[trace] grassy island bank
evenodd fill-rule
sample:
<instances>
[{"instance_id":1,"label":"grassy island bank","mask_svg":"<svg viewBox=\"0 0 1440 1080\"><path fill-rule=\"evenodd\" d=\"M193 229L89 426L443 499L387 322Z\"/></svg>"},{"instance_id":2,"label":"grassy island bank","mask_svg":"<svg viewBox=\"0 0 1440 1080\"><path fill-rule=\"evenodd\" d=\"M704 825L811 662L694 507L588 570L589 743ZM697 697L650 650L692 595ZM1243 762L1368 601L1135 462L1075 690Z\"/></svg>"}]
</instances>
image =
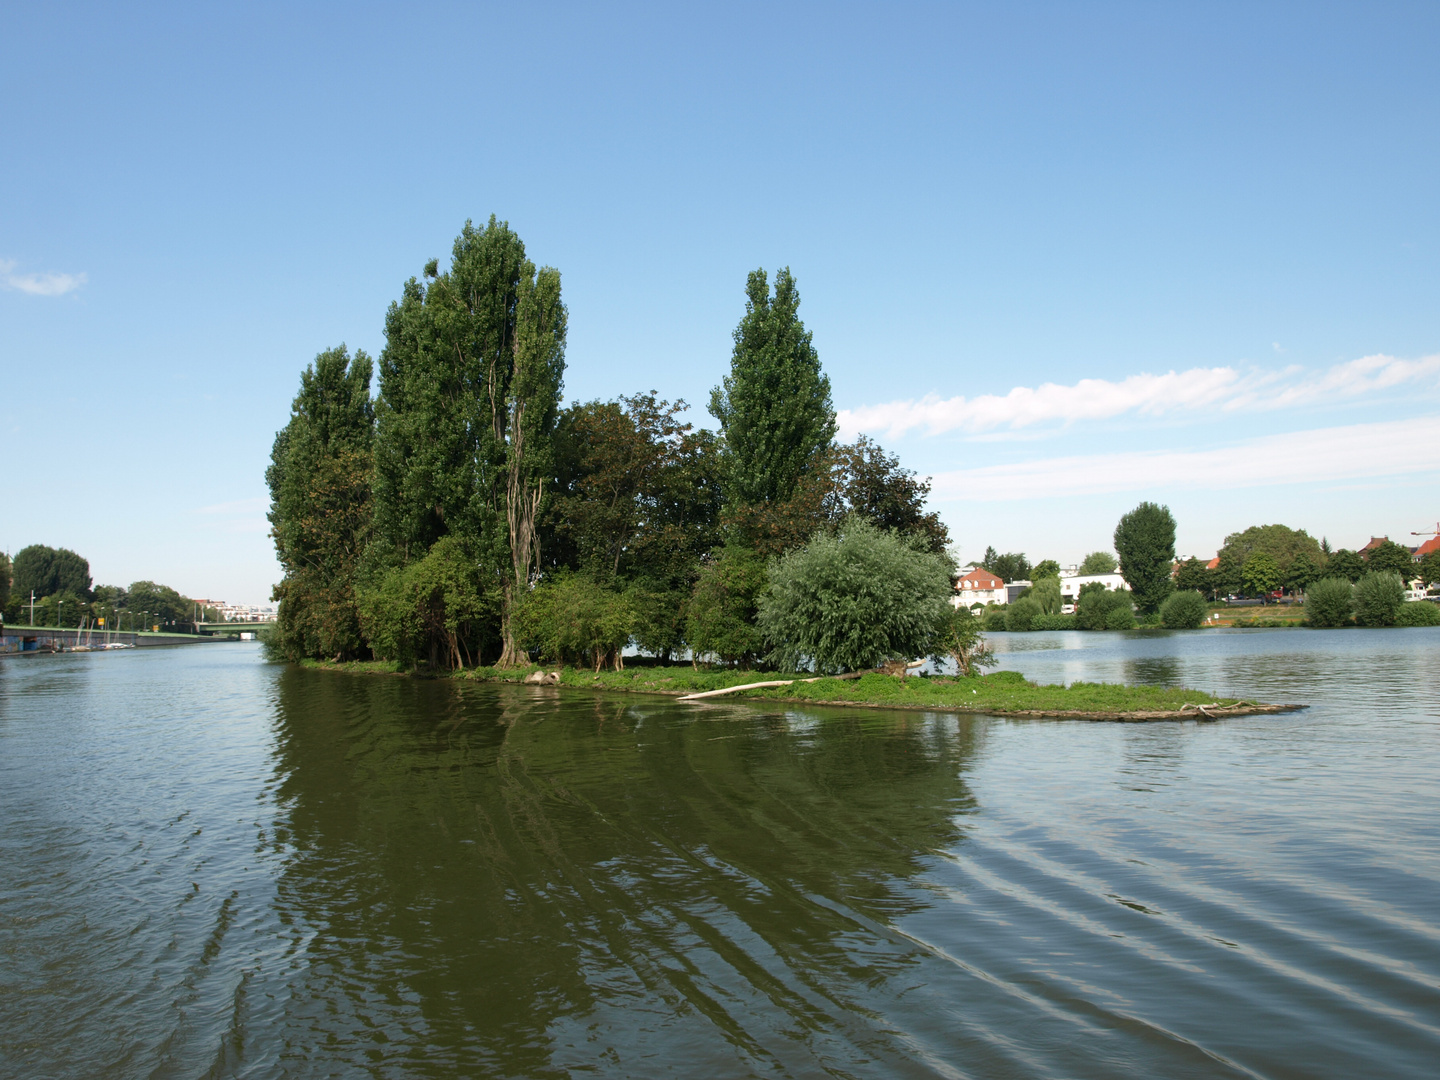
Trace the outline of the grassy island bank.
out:
<instances>
[{"instance_id":1,"label":"grassy island bank","mask_svg":"<svg viewBox=\"0 0 1440 1080\"><path fill-rule=\"evenodd\" d=\"M1301 706L1256 703L1179 688L1082 683L1067 686L1034 684L1013 670L964 678L910 676L904 679L873 672L857 678L826 678L784 686L751 689L694 703L697 708L742 699L875 708L949 711L1009 716L1122 721L1201 719L1290 711ZM549 669L560 676L549 684L578 689L674 696L710 691L760 681L814 678L807 673L783 674L670 666L599 672L570 667ZM522 684L546 669L478 667L461 671L439 670L433 677ZM397 663L304 661L307 668L377 674L406 674Z\"/></svg>"}]
</instances>

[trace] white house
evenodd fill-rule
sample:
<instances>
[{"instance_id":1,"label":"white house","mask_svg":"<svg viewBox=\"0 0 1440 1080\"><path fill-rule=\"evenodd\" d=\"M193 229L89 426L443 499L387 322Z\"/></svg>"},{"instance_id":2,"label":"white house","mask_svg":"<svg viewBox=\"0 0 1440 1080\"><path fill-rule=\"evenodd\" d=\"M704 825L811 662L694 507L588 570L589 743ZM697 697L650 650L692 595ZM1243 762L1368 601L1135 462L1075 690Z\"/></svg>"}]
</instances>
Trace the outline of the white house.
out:
<instances>
[{"instance_id":1,"label":"white house","mask_svg":"<svg viewBox=\"0 0 1440 1080\"><path fill-rule=\"evenodd\" d=\"M983 606L991 603L1000 604L1007 604L1007 594L1005 584L1002 579L988 571L978 567L972 569L959 579L952 602L956 607L963 605L970 607Z\"/></svg>"},{"instance_id":2,"label":"white house","mask_svg":"<svg viewBox=\"0 0 1440 1080\"><path fill-rule=\"evenodd\" d=\"M1062 603L1066 605L1076 604L1081 587L1091 583L1101 583L1106 589L1115 590L1127 587L1123 577L1120 573L1094 574L1084 575L1072 570L1062 572L1060 576Z\"/></svg>"}]
</instances>

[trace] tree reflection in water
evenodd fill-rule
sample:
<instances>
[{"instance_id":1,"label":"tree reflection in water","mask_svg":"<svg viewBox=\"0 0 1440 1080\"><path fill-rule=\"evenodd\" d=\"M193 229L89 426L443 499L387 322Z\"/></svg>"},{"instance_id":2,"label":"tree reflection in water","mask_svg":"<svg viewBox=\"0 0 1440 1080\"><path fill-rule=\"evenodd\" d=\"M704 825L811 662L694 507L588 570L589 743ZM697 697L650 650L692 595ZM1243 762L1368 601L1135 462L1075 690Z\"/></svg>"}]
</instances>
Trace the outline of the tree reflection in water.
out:
<instances>
[{"instance_id":1,"label":"tree reflection in water","mask_svg":"<svg viewBox=\"0 0 1440 1080\"><path fill-rule=\"evenodd\" d=\"M911 879L961 838L958 818L973 806L961 777L975 737L969 722L920 714L761 711L736 704L697 709L658 699L579 695L569 691L344 676L292 670L278 679L281 826L272 840L290 851L276 900L296 943L284 1025L286 1054L297 1063L313 1044L360 1067L436 1076L476 1067L516 1075L557 1075L600 1058L614 1071L652 1071L663 1058L722 1069L882 1063L906 1058L878 1017L895 979L917 962L914 949L887 924L927 903Z\"/></svg>"}]
</instances>

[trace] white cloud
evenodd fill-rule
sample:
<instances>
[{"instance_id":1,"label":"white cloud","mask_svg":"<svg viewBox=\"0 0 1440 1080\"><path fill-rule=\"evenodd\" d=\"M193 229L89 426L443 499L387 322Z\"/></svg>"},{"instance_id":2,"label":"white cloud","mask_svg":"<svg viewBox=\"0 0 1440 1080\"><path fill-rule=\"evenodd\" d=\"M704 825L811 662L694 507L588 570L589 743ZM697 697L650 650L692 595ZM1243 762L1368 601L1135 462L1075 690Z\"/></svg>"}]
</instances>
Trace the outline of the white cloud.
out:
<instances>
[{"instance_id":1,"label":"white cloud","mask_svg":"<svg viewBox=\"0 0 1440 1080\"><path fill-rule=\"evenodd\" d=\"M1132 491L1195 488L1224 489L1415 474L1440 470L1440 415L1414 419L1345 426L1262 437L1215 449L1180 451L1146 451L1064 457L942 473L933 477L933 497L942 500L1002 501Z\"/></svg>"},{"instance_id":2,"label":"white cloud","mask_svg":"<svg viewBox=\"0 0 1440 1080\"><path fill-rule=\"evenodd\" d=\"M1379 354L1335 365L1317 376L1296 364L1283 369L1242 372L1232 367L1197 368L1158 375L1141 373L1117 382L1101 379L1085 379L1068 386L1048 382L1036 388L1016 387L1005 395L958 396L943 400L933 393L918 401L906 400L843 410L836 416L842 434L848 438L865 431L896 438L918 428L931 435L957 430L973 434L998 429L1016 430L1044 423L1067 424L1079 421L1109 419L1126 414L1157 416L1169 413L1202 409L1258 410L1347 399L1404 384L1440 381L1439 354L1410 361Z\"/></svg>"},{"instance_id":3,"label":"white cloud","mask_svg":"<svg viewBox=\"0 0 1440 1080\"><path fill-rule=\"evenodd\" d=\"M0 287L12 289L32 295L43 296L58 296L73 291L87 282L87 275L83 272L78 274L58 273L29 273L19 274L14 272L16 265L14 260L0 260Z\"/></svg>"}]
</instances>

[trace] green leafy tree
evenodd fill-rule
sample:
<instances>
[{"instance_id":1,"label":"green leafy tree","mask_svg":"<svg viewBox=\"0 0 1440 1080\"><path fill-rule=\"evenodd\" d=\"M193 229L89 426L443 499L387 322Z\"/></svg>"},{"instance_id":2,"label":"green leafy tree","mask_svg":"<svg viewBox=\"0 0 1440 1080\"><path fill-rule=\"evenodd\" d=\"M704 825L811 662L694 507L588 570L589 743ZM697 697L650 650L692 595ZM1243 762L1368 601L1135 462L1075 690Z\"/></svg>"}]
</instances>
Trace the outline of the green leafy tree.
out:
<instances>
[{"instance_id":1,"label":"green leafy tree","mask_svg":"<svg viewBox=\"0 0 1440 1080\"><path fill-rule=\"evenodd\" d=\"M943 657L948 658L954 663L958 677L972 677L979 674L979 668L995 666L999 661L984 638L982 622L964 604L952 607L943 628L936 657L937 662Z\"/></svg>"},{"instance_id":2,"label":"green leafy tree","mask_svg":"<svg viewBox=\"0 0 1440 1080\"><path fill-rule=\"evenodd\" d=\"M1364 560L1355 551L1348 549L1338 549L1329 555L1328 559L1323 566L1323 575L1327 578L1342 578L1354 584L1367 570Z\"/></svg>"},{"instance_id":3,"label":"green leafy tree","mask_svg":"<svg viewBox=\"0 0 1440 1080\"><path fill-rule=\"evenodd\" d=\"M766 585L766 564L750 547L733 543L711 553L702 565L687 611L686 636L695 662L704 657L716 657L725 662L749 665L764 651L764 635L756 626L759 595Z\"/></svg>"},{"instance_id":4,"label":"green leafy tree","mask_svg":"<svg viewBox=\"0 0 1440 1080\"><path fill-rule=\"evenodd\" d=\"M1306 621L1313 627L1330 628L1346 625L1351 619L1353 612L1353 584L1345 577L1328 577L1315 582L1307 591L1305 602Z\"/></svg>"},{"instance_id":5,"label":"green leafy tree","mask_svg":"<svg viewBox=\"0 0 1440 1080\"><path fill-rule=\"evenodd\" d=\"M136 614L145 613L144 626L158 625L167 630L188 629L192 626L195 612L193 602L173 588L150 581L139 581L129 584L126 599L130 611Z\"/></svg>"},{"instance_id":6,"label":"green leafy tree","mask_svg":"<svg viewBox=\"0 0 1440 1080\"><path fill-rule=\"evenodd\" d=\"M1133 601L1131 593L1125 589L1109 590L1102 583L1095 582L1083 585L1077 598L1076 627L1082 630L1107 630L1112 612L1121 612L1129 625L1133 625ZM1122 621L1119 615L1115 621Z\"/></svg>"},{"instance_id":7,"label":"green leafy tree","mask_svg":"<svg viewBox=\"0 0 1440 1080\"><path fill-rule=\"evenodd\" d=\"M979 617L986 632L1001 632L1007 630L1006 622L1007 622L1008 605L997 605L987 607Z\"/></svg>"},{"instance_id":8,"label":"green leafy tree","mask_svg":"<svg viewBox=\"0 0 1440 1080\"><path fill-rule=\"evenodd\" d=\"M1313 582L1319 579L1322 572L1320 567L1310 554L1302 551L1295 556L1285 574L1284 584L1293 591L1303 594Z\"/></svg>"},{"instance_id":9,"label":"green leafy tree","mask_svg":"<svg viewBox=\"0 0 1440 1080\"><path fill-rule=\"evenodd\" d=\"M1168 508L1149 502L1143 502L1121 518L1114 535L1114 547L1119 556L1121 571L1142 614L1154 613L1173 589L1171 570L1175 560L1175 521Z\"/></svg>"},{"instance_id":10,"label":"green leafy tree","mask_svg":"<svg viewBox=\"0 0 1440 1080\"><path fill-rule=\"evenodd\" d=\"M1039 578L1036 584L1026 591L1022 598L1028 598L1036 603L1043 614L1050 615L1058 614L1063 602L1058 576Z\"/></svg>"},{"instance_id":11,"label":"green leafy tree","mask_svg":"<svg viewBox=\"0 0 1440 1080\"><path fill-rule=\"evenodd\" d=\"M1356 620L1362 626L1378 627L1394 625L1398 614L1405 601L1405 586L1399 574L1389 571L1370 571L1361 578L1354 588L1354 604Z\"/></svg>"},{"instance_id":12,"label":"green leafy tree","mask_svg":"<svg viewBox=\"0 0 1440 1080\"><path fill-rule=\"evenodd\" d=\"M1174 579L1175 589L1182 591L1195 591L1204 594L1213 592L1213 576L1205 563L1193 557L1182 562L1178 568Z\"/></svg>"},{"instance_id":13,"label":"green leafy tree","mask_svg":"<svg viewBox=\"0 0 1440 1080\"><path fill-rule=\"evenodd\" d=\"M4 613L8 607L11 595L12 574L13 569L11 560L8 554L0 552L0 613Z\"/></svg>"},{"instance_id":14,"label":"green leafy tree","mask_svg":"<svg viewBox=\"0 0 1440 1080\"><path fill-rule=\"evenodd\" d=\"M1044 613L1040 605L1033 599L1029 597L1024 597L1009 605L1005 618L1005 630L1013 632L1025 632L1036 628L1035 624Z\"/></svg>"},{"instance_id":15,"label":"green leafy tree","mask_svg":"<svg viewBox=\"0 0 1440 1080\"><path fill-rule=\"evenodd\" d=\"M1031 579L1036 582L1046 579L1059 580L1061 569L1057 561L1047 559L1036 565L1031 572Z\"/></svg>"},{"instance_id":16,"label":"green leafy tree","mask_svg":"<svg viewBox=\"0 0 1440 1080\"><path fill-rule=\"evenodd\" d=\"M25 547L15 555L11 571L14 591L27 599L32 591L38 599L52 594L65 593L87 599L92 588L88 561L70 549L62 548L58 549L36 544Z\"/></svg>"},{"instance_id":17,"label":"green leafy tree","mask_svg":"<svg viewBox=\"0 0 1440 1080\"><path fill-rule=\"evenodd\" d=\"M1246 587L1250 592L1264 596L1279 587L1283 580L1283 575L1274 558L1264 551L1254 551L1245 563L1242 572L1243 579Z\"/></svg>"},{"instance_id":18,"label":"green leafy tree","mask_svg":"<svg viewBox=\"0 0 1440 1080\"><path fill-rule=\"evenodd\" d=\"M273 646L288 659L307 657L349 659L367 654L354 590L358 564L369 541L372 510L371 479L374 414L369 391L373 363L362 350L351 359L344 345L319 354L301 375L301 388L293 402L291 419L275 438L266 477L271 499L269 514L277 556L285 576L273 593L280 606Z\"/></svg>"},{"instance_id":19,"label":"green leafy tree","mask_svg":"<svg viewBox=\"0 0 1440 1080\"><path fill-rule=\"evenodd\" d=\"M633 631L635 614L628 597L585 574L562 574L552 581L541 582L525 599L520 608L517 628L523 644L538 651L544 659L591 666L597 672L607 664L615 670L623 669L622 652Z\"/></svg>"},{"instance_id":20,"label":"green leafy tree","mask_svg":"<svg viewBox=\"0 0 1440 1080\"><path fill-rule=\"evenodd\" d=\"M773 646L770 659L779 666L793 669L808 663L821 673L875 667L884 661L930 654L948 619L951 565L946 557L914 548L896 535L859 518L848 521L834 534L818 533L809 544L771 562L768 589L760 596L757 623Z\"/></svg>"},{"instance_id":21,"label":"green leafy tree","mask_svg":"<svg viewBox=\"0 0 1440 1080\"><path fill-rule=\"evenodd\" d=\"M919 546L935 554L943 553L950 544L949 531L937 514L924 509L931 487L930 478L918 479L913 471L902 468L898 459L869 438L862 436L854 444L837 447L838 472L836 486L839 502L837 513L843 517L857 514L881 528L893 530L919 542Z\"/></svg>"},{"instance_id":22,"label":"green leafy tree","mask_svg":"<svg viewBox=\"0 0 1440 1080\"><path fill-rule=\"evenodd\" d=\"M1440 547L1429 552L1422 558L1417 567L1418 575L1427 586L1433 585L1440 581Z\"/></svg>"},{"instance_id":23,"label":"green leafy tree","mask_svg":"<svg viewBox=\"0 0 1440 1080\"><path fill-rule=\"evenodd\" d=\"M404 566L393 567L359 591L358 599L364 632L377 656L411 666L425 664L432 668L457 667L477 663L494 625L502 598L499 580L480 571L473 551L464 538L449 535L436 542L423 558Z\"/></svg>"},{"instance_id":24,"label":"green leafy tree","mask_svg":"<svg viewBox=\"0 0 1440 1080\"><path fill-rule=\"evenodd\" d=\"M1117 570L1119 564L1116 558L1110 551L1097 551L1086 555L1079 567L1079 573L1083 575L1097 575L1113 573Z\"/></svg>"},{"instance_id":25,"label":"green leafy tree","mask_svg":"<svg viewBox=\"0 0 1440 1080\"><path fill-rule=\"evenodd\" d=\"M1242 591L1244 586L1243 575L1243 566L1235 552L1227 549L1219 553L1216 566L1211 572L1213 586L1217 594L1232 594Z\"/></svg>"},{"instance_id":26,"label":"green leafy tree","mask_svg":"<svg viewBox=\"0 0 1440 1080\"><path fill-rule=\"evenodd\" d=\"M1207 616L1207 607L1204 598L1199 592L1191 590L1173 592L1160 607L1161 620L1164 626L1170 629L1195 629L1201 626Z\"/></svg>"},{"instance_id":27,"label":"green leafy tree","mask_svg":"<svg viewBox=\"0 0 1440 1080\"><path fill-rule=\"evenodd\" d=\"M1287 573L1293 561L1302 554L1318 565L1325 559L1321 544L1303 530L1296 530L1279 524L1250 527L1226 537L1221 552L1222 556L1227 552L1242 569L1254 554L1264 552L1273 560L1283 575Z\"/></svg>"},{"instance_id":28,"label":"green leafy tree","mask_svg":"<svg viewBox=\"0 0 1440 1080\"><path fill-rule=\"evenodd\" d=\"M997 554L993 548L987 548L986 561L982 563L983 568L988 570L1007 583L1014 581L1030 579L1032 570L1029 561L1023 553L1015 553Z\"/></svg>"},{"instance_id":29,"label":"green leafy tree","mask_svg":"<svg viewBox=\"0 0 1440 1080\"><path fill-rule=\"evenodd\" d=\"M1379 545L1370 551L1365 561L1367 572L1392 572L1405 581L1411 580L1417 574L1412 552L1406 547L1387 538Z\"/></svg>"},{"instance_id":30,"label":"green leafy tree","mask_svg":"<svg viewBox=\"0 0 1440 1080\"><path fill-rule=\"evenodd\" d=\"M777 272L773 297L763 268L748 276L746 313L735 330L731 372L711 394L710 411L719 421L724 442L724 469L727 497L741 505L783 500L792 495L801 478L831 442L836 429L828 377L824 376L811 336L798 317L799 294L789 268Z\"/></svg>"}]
</instances>

